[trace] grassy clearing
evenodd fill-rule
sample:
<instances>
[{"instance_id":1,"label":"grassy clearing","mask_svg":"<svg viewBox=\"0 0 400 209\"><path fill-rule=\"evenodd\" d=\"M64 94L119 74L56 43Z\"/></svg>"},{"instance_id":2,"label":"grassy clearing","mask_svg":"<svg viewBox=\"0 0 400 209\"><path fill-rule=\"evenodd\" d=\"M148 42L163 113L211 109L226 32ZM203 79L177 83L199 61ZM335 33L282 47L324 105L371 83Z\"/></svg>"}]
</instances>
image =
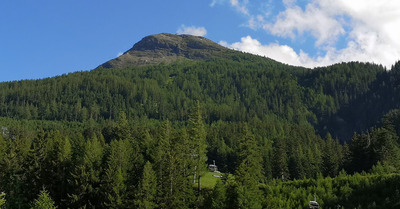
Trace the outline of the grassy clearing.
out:
<instances>
[{"instance_id":1,"label":"grassy clearing","mask_svg":"<svg viewBox=\"0 0 400 209\"><path fill-rule=\"evenodd\" d=\"M217 182L220 178L216 177L215 177L212 175L222 176L225 174L221 173L208 172L204 174L201 179L201 186L202 188L213 189Z\"/></svg>"}]
</instances>

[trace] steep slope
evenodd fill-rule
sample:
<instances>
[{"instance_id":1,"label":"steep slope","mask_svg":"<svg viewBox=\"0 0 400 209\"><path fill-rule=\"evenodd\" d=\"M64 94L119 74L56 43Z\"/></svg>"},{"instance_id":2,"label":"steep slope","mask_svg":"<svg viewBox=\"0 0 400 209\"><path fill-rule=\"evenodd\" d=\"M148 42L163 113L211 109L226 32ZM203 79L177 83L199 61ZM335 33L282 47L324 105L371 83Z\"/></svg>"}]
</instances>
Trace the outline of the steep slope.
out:
<instances>
[{"instance_id":1,"label":"steep slope","mask_svg":"<svg viewBox=\"0 0 400 209\"><path fill-rule=\"evenodd\" d=\"M185 35L159 34L145 37L123 55L102 65L98 69L88 72L80 72L42 80L0 83L0 116L18 119L59 120L84 122L89 119L100 121L116 117L120 111L126 112L130 118L143 117L160 120L182 121L188 118L188 109L196 100L200 100L205 108L205 119L210 123L220 120L225 121L249 121L255 119L267 120L274 118L292 123L312 125L323 138L328 132L344 141L349 140L354 131L362 132L375 125L390 110L400 107L397 95L400 95L398 85L400 64L396 65L395 70L387 71L380 65L356 62L339 64L315 69L311 69L289 66L267 58L244 53L225 48L205 38Z\"/></svg>"},{"instance_id":2,"label":"steep slope","mask_svg":"<svg viewBox=\"0 0 400 209\"><path fill-rule=\"evenodd\" d=\"M157 64L164 63L169 64L175 61L188 59L197 60L203 60L223 56L230 50L215 43L203 37L188 35L176 35L165 33L147 36L137 43L129 50L122 55L101 65L100 68L124 68L132 66L137 66Z\"/></svg>"}]
</instances>

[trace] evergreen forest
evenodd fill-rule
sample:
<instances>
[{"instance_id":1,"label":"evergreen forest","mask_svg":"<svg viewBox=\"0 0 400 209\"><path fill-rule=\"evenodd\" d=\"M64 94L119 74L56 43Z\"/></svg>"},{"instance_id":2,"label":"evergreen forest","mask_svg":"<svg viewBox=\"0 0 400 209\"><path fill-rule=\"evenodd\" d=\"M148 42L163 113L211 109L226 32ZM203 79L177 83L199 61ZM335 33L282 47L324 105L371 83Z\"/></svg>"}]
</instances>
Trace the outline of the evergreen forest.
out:
<instances>
[{"instance_id":1,"label":"evergreen forest","mask_svg":"<svg viewBox=\"0 0 400 209\"><path fill-rule=\"evenodd\" d=\"M400 208L400 61L388 69L380 65L371 63L349 62L311 69L286 65L267 58L229 50L222 56L215 56L204 59L180 59L174 62L125 67L120 69L100 67L91 71L76 72L45 79L0 82L0 208L170 208L308 208L309 201L316 200L322 208ZM212 163L218 167L219 173L212 173L207 167Z\"/></svg>"}]
</instances>

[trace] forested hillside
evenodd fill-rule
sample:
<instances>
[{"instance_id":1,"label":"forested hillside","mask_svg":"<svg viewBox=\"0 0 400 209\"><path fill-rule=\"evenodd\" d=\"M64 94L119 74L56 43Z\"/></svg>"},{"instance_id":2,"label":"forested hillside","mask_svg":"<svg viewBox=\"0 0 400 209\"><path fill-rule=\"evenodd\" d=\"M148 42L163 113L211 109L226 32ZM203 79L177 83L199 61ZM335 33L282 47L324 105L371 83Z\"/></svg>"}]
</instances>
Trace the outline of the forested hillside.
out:
<instances>
[{"instance_id":1,"label":"forested hillside","mask_svg":"<svg viewBox=\"0 0 400 209\"><path fill-rule=\"evenodd\" d=\"M0 193L4 191L6 196L0 196L0 208L4 197L6 208L27 208L45 199L59 208L305 208L315 194L323 208L335 208L339 205L349 208L379 208L383 205L392 209L399 205L399 184L395 183L399 177L400 161L399 135L400 131L400 61L388 70L377 64L353 62L312 69L289 66L270 59L226 49L203 38L163 34L144 39L126 53L122 65L117 59L90 72L77 72L51 78L0 83ZM207 165L215 162L224 177L209 187ZM378 194L367 199L359 195L367 191ZM388 195L382 195L383 185L390 185ZM154 61L146 65L145 59Z\"/></svg>"}]
</instances>

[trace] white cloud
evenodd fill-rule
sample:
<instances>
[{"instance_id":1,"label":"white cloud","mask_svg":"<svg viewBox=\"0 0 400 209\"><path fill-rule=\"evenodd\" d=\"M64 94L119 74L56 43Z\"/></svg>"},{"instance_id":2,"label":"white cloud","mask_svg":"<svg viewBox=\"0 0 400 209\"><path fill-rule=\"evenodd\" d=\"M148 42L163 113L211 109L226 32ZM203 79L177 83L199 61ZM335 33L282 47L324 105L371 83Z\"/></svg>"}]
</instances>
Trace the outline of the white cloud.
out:
<instances>
[{"instance_id":1,"label":"white cloud","mask_svg":"<svg viewBox=\"0 0 400 209\"><path fill-rule=\"evenodd\" d=\"M117 57L121 56L122 54L123 56L123 52L118 52Z\"/></svg>"},{"instance_id":2,"label":"white cloud","mask_svg":"<svg viewBox=\"0 0 400 209\"><path fill-rule=\"evenodd\" d=\"M282 0L285 6L290 7L288 6L293 6L296 2L296 0Z\"/></svg>"},{"instance_id":3,"label":"white cloud","mask_svg":"<svg viewBox=\"0 0 400 209\"><path fill-rule=\"evenodd\" d=\"M295 39L298 35L302 35L306 32L310 32L317 40L315 44L319 46L326 44L330 45L334 43L340 35L344 35L345 31L341 23L329 14L322 10L315 4L308 4L304 12L299 6L291 6L277 16L277 20L273 23L264 23L263 28L271 33L271 34L284 37L289 37Z\"/></svg>"},{"instance_id":4,"label":"white cloud","mask_svg":"<svg viewBox=\"0 0 400 209\"><path fill-rule=\"evenodd\" d=\"M249 0L242 0L240 3L239 0L230 0L230 2L231 6L232 6L237 9L240 13L247 15L249 15L249 11L247 7L248 1Z\"/></svg>"},{"instance_id":5,"label":"white cloud","mask_svg":"<svg viewBox=\"0 0 400 209\"><path fill-rule=\"evenodd\" d=\"M234 43L228 45L234 48L252 53L264 55L283 62L295 65L301 65L309 67L315 66L326 65L344 61L365 61L379 63L383 64L389 68L396 61L400 59L400 12L400 1L388 0L339 0L335 1L327 0L312 0L301 8L296 0L282 0L285 7L286 8L273 18L268 14L253 14L247 10L249 19L247 25L251 29L263 29L273 36L284 38L289 38L295 41L307 38L311 35L315 40L314 46L318 52L322 52L323 55L315 55L311 56L301 51L297 53L289 46L274 43L266 45L263 45L258 41L248 36L241 39L241 42ZM237 0L231 0L231 6L243 6L247 9L247 4L242 4ZM335 48L339 41L344 41L340 43L345 48L339 49Z\"/></svg>"},{"instance_id":6,"label":"white cloud","mask_svg":"<svg viewBox=\"0 0 400 209\"><path fill-rule=\"evenodd\" d=\"M205 36L207 33L206 29L203 27L188 26L182 25L177 31L178 34L185 34L197 36Z\"/></svg>"},{"instance_id":7,"label":"white cloud","mask_svg":"<svg viewBox=\"0 0 400 209\"><path fill-rule=\"evenodd\" d=\"M249 0L212 0L210 4L210 7L214 7L217 4L224 4L229 2L230 6L231 6L236 9L236 10L242 14L246 15L247 17L249 14L249 9L247 7L248 3L249 5Z\"/></svg>"},{"instance_id":8,"label":"white cloud","mask_svg":"<svg viewBox=\"0 0 400 209\"><path fill-rule=\"evenodd\" d=\"M262 45L258 40L254 39L251 36L241 37L241 42L237 42L230 44L226 42L222 41L218 44L224 45L223 46L237 50L254 54L271 58L278 61L286 63L291 65L300 66L312 67L317 64L305 53L301 51L298 55L290 46L284 45L280 45L277 43L272 43L268 45Z\"/></svg>"}]
</instances>

